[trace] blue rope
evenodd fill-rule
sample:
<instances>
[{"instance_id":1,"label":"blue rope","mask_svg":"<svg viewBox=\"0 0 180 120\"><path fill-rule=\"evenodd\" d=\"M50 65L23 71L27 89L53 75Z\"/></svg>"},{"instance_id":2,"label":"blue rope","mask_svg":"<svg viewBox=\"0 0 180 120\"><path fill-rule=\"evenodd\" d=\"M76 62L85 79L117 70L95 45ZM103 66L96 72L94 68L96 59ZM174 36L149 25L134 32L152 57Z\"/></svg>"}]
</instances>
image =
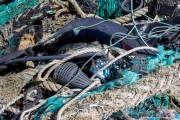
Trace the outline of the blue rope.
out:
<instances>
[{"instance_id":1,"label":"blue rope","mask_svg":"<svg viewBox=\"0 0 180 120\"><path fill-rule=\"evenodd\" d=\"M133 0L131 0L131 16L135 30L139 37L144 43L147 47L148 45L144 40L140 34L137 28L134 18L133 5Z\"/></svg>"}]
</instances>

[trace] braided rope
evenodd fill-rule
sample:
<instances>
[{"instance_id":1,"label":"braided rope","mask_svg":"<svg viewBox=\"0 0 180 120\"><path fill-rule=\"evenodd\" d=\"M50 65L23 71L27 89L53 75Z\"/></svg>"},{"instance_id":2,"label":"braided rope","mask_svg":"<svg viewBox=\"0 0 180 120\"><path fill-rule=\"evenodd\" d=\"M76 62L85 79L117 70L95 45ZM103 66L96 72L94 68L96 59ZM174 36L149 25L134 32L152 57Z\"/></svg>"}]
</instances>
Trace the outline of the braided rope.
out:
<instances>
[{"instance_id":1,"label":"braided rope","mask_svg":"<svg viewBox=\"0 0 180 120\"><path fill-rule=\"evenodd\" d=\"M131 14L127 14L127 15L119 17L120 18L113 19L121 23L123 23L128 22L132 20L131 18ZM137 18L142 16L142 14L146 14L148 11L148 7L145 7L141 9L136 11L135 13L134 11L134 18ZM142 13L140 14L137 13Z\"/></svg>"},{"instance_id":2,"label":"braided rope","mask_svg":"<svg viewBox=\"0 0 180 120\"><path fill-rule=\"evenodd\" d=\"M45 81L53 70L61 64L67 61L68 60L69 60L75 57L76 56L81 55L85 53L92 52L98 52L102 49L96 48L84 48L79 51L76 51L69 56L61 60L55 60L48 64L42 69L40 71L38 74L38 79L42 81ZM43 79L41 76L45 70L49 68L50 67L51 67L47 72L45 76L44 77Z\"/></svg>"},{"instance_id":3,"label":"braided rope","mask_svg":"<svg viewBox=\"0 0 180 120\"><path fill-rule=\"evenodd\" d=\"M38 81L39 83L38 84L40 87L49 91L56 92L62 87L60 84L55 83L51 81Z\"/></svg>"},{"instance_id":4,"label":"braided rope","mask_svg":"<svg viewBox=\"0 0 180 120\"><path fill-rule=\"evenodd\" d=\"M120 59L125 56L136 51L146 49L157 51L160 51L158 49L151 47L144 46L142 47L137 47L126 52L120 55L112 60L107 64L96 72L91 78L92 81L101 71L102 71L108 67L112 64L119 59Z\"/></svg>"},{"instance_id":5,"label":"braided rope","mask_svg":"<svg viewBox=\"0 0 180 120\"><path fill-rule=\"evenodd\" d=\"M14 107L10 106L9 105L6 109L6 110L11 112L15 114L17 114L21 111L20 110ZM5 106L2 104L0 104L0 108L3 108Z\"/></svg>"},{"instance_id":6,"label":"braided rope","mask_svg":"<svg viewBox=\"0 0 180 120\"><path fill-rule=\"evenodd\" d=\"M81 92L81 93L71 100L60 109L57 116L57 120L61 120L61 115L65 109L69 106L80 97L85 93L88 91L97 84L101 83L100 82L99 80L94 82Z\"/></svg>"},{"instance_id":7,"label":"braided rope","mask_svg":"<svg viewBox=\"0 0 180 120\"><path fill-rule=\"evenodd\" d=\"M16 98L8 103L9 104L3 105L3 106L1 110L0 109L0 113L1 115L4 111L5 110L11 105L15 103L17 101L23 97L25 96L21 94L21 95Z\"/></svg>"}]
</instances>

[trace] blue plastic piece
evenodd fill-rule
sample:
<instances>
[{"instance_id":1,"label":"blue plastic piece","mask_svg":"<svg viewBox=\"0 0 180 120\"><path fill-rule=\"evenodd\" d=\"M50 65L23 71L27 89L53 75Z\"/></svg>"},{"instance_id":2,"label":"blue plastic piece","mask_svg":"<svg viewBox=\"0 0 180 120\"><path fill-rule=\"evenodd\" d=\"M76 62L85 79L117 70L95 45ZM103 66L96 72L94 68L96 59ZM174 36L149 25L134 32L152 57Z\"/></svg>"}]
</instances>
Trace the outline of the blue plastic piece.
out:
<instances>
[{"instance_id":1,"label":"blue plastic piece","mask_svg":"<svg viewBox=\"0 0 180 120\"><path fill-rule=\"evenodd\" d=\"M94 73L93 74L97 72L97 70L98 70L108 63L108 61L103 61L100 59L99 58L96 62L95 66L93 66L90 67L90 72ZM107 68L98 74L97 77L101 79L105 79L110 77L110 67ZM94 67L95 67L97 68L95 69Z\"/></svg>"}]
</instances>

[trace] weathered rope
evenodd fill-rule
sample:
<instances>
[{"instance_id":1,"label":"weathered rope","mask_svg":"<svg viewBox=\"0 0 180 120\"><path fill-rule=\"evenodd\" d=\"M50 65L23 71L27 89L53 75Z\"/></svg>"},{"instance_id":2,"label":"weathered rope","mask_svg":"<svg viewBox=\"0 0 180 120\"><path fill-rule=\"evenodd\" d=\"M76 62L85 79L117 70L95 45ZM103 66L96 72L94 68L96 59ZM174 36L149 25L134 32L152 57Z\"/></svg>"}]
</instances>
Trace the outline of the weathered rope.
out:
<instances>
[{"instance_id":1,"label":"weathered rope","mask_svg":"<svg viewBox=\"0 0 180 120\"><path fill-rule=\"evenodd\" d=\"M13 104L24 96L24 95L21 94L21 95L16 98L8 103L9 104L3 105L3 106L1 110L0 109L0 113L1 115L4 111L5 110L11 105Z\"/></svg>"},{"instance_id":2,"label":"weathered rope","mask_svg":"<svg viewBox=\"0 0 180 120\"><path fill-rule=\"evenodd\" d=\"M57 120L61 120L61 115L63 111L75 101L85 93L88 91L97 84L101 83L100 82L99 80L94 82L85 89L79 94L74 98L64 105L59 111L57 116Z\"/></svg>"},{"instance_id":3,"label":"weathered rope","mask_svg":"<svg viewBox=\"0 0 180 120\"><path fill-rule=\"evenodd\" d=\"M46 80L51 72L57 67L61 64L67 61L68 60L69 60L75 57L76 56L81 55L85 53L92 52L98 52L102 50L99 48L84 48L79 51L75 51L74 53L71 53L71 55L61 60L55 60L48 64L42 69L41 70L38 74L38 79L42 81ZM45 76L42 78L41 76L45 70L49 68L50 67L51 67L47 72Z\"/></svg>"},{"instance_id":4,"label":"weathered rope","mask_svg":"<svg viewBox=\"0 0 180 120\"><path fill-rule=\"evenodd\" d=\"M121 23L123 23L128 22L132 20L131 18L131 14L127 14L127 15L119 17L120 18L113 19ZM148 7L145 7L135 12L134 13L134 18L137 18L142 16L142 14L147 14L146 13L148 12ZM142 13L140 14L137 13Z\"/></svg>"},{"instance_id":5,"label":"weathered rope","mask_svg":"<svg viewBox=\"0 0 180 120\"><path fill-rule=\"evenodd\" d=\"M55 0L50 0L54 3L55 3L63 8L65 8L69 7L68 1Z\"/></svg>"},{"instance_id":6,"label":"weathered rope","mask_svg":"<svg viewBox=\"0 0 180 120\"><path fill-rule=\"evenodd\" d=\"M171 97L170 99L170 104L175 108L178 113L180 113L180 108L176 105L174 103Z\"/></svg>"},{"instance_id":7,"label":"weathered rope","mask_svg":"<svg viewBox=\"0 0 180 120\"><path fill-rule=\"evenodd\" d=\"M147 49L156 51L160 51L158 49L151 47L143 46L141 47L137 47L126 52L120 55L109 62L95 73L91 78L92 81L101 71L102 71L108 67L112 64L119 59L120 59L125 56L127 56L127 55L139 50Z\"/></svg>"},{"instance_id":8,"label":"weathered rope","mask_svg":"<svg viewBox=\"0 0 180 120\"><path fill-rule=\"evenodd\" d=\"M76 10L78 15L79 15L83 18L87 17L86 13L84 13L77 3L76 0L68 0L71 4L72 5L74 6L75 10Z\"/></svg>"},{"instance_id":9,"label":"weathered rope","mask_svg":"<svg viewBox=\"0 0 180 120\"><path fill-rule=\"evenodd\" d=\"M49 91L54 92L58 92L60 88L61 90L62 86L62 85L56 83L48 80L46 81L38 81L37 78L35 82L42 88ZM60 92L61 94L68 93L73 93L75 91L79 91L82 89L69 89L68 87L64 87Z\"/></svg>"},{"instance_id":10,"label":"weathered rope","mask_svg":"<svg viewBox=\"0 0 180 120\"><path fill-rule=\"evenodd\" d=\"M21 111L19 109L11 106L8 106L5 110L9 111L15 114L17 114ZM5 106L2 104L0 104L0 108L3 108Z\"/></svg>"},{"instance_id":11,"label":"weathered rope","mask_svg":"<svg viewBox=\"0 0 180 120\"><path fill-rule=\"evenodd\" d=\"M61 85L56 83L48 80L46 81L40 81L36 79L36 81L35 81L38 85L39 86L44 89L49 91L56 92L63 86ZM65 92L67 88L68 89L67 87L65 88L63 90L65 89Z\"/></svg>"}]
</instances>

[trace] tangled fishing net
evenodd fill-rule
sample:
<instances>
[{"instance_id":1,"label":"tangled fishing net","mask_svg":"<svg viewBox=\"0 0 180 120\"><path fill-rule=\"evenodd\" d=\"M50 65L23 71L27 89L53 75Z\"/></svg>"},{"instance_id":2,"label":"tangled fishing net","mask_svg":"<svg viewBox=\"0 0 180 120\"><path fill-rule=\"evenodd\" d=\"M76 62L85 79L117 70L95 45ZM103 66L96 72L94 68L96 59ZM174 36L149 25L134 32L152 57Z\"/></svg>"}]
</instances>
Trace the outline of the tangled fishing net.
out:
<instances>
[{"instance_id":1,"label":"tangled fishing net","mask_svg":"<svg viewBox=\"0 0 180 120\"><path fill-rule=\"evenodd\" d=\"M145 0L138 1L128 0L51 0L44 1L34 0L20 0L8 1L2 0L0 7L0 72L0 119L39 120L49 120L53 119L62 120L70 120L74 119L81 120L98 120L102 119L115 120L130 119L150 120L171 119L176 120L180 119L180 91L179 87L180 71L180 56L179 49L180 45L179 24L178 17L180 9L178 8L179 2L175 0L164 3L163 1ZM153 19L147 16L146 12L155 18ZM76 19L81 17L86 19ZM158 5L159 9L155 9ZM89 19L86 17L94 17ZM157 21L161 19L165 21ZM154 13L153 9L157 10ZM170 19L173 17L177 19ZM87 21L90 23L83 23Z\"/></svg>"}]
</instances>

